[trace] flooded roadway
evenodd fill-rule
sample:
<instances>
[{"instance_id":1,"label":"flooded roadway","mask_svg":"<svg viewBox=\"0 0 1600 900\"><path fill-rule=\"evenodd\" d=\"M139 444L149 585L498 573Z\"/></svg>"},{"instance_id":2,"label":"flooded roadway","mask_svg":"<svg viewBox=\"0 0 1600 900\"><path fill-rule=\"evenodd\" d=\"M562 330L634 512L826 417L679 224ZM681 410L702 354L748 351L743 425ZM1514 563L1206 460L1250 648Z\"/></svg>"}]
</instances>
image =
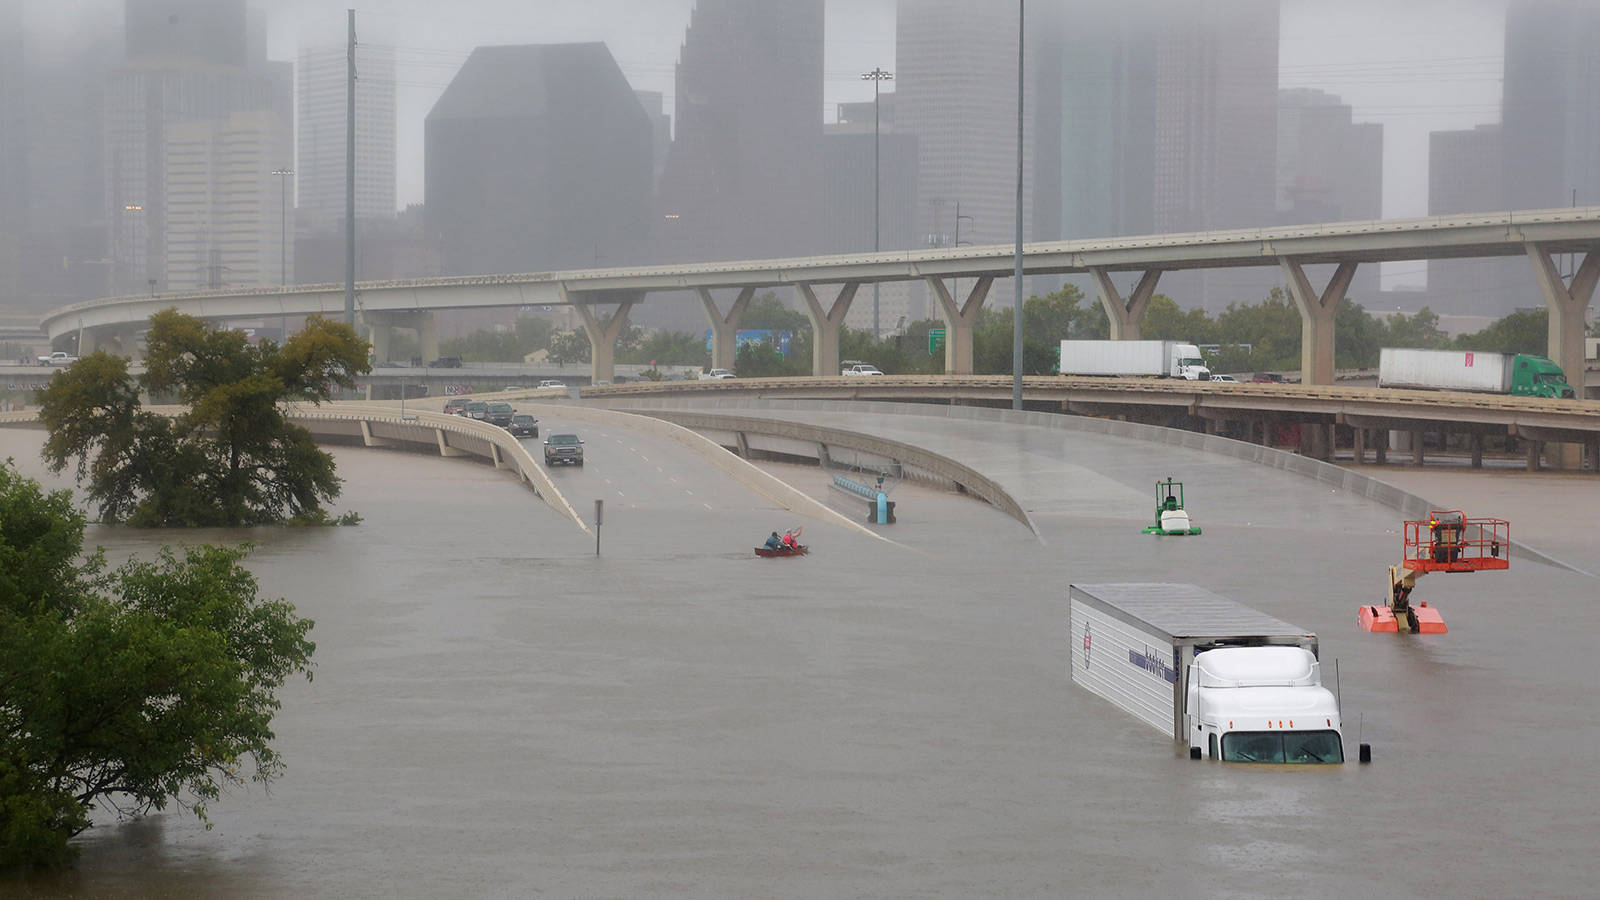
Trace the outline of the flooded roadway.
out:
<instances>
[{"instance_id":1,"label":"flooded roadway","mask_svg":"<svg viewBox=\"0 0 1600 900\"><path fill-rule=\"evenodd\" d=\"M1510 572L1425 580L1417 591L1442 609L1452 633L1425 640L1363 634L1354 627L1355 605L1376 599L1401 543L1393 513L1290 474L1172 447L988 425L995 465L1035 486L1028 504L1042 535L971 499L903 485L891 544L776 509L678 446L631 431L581 426L589 463L553 476L581 512L606 499L602 552L503 473L460 461L366 450L337 451L347 507L366 517L360 528L209 533L204 538L258 540L251 564L269 594L287 596L317 622L316 681L286 685L275 729L288 772L268 792L254 787L214 803L211 833L180 812L93 829L75 872L0 887L25 897L587 897L1226 896L1594 896L1595 771L1600 746L1592 658L1599 625L1593 580L1524 562ZM1191 762L1155 731L1072 685L1065 669L1066 585L1071 580L1189 580L1319 632L1325 663L1337 658L1348 732L1374 744L1375 764L1318 770L1260 769ZM1183 478L1202 537L1169 541L1139 535L1155 476ZM769 531L800 521L815 552L808 559L756 561L748 549ZM113 554L193 535L96 531ZM0 430L0 450L32 468L38 433ZM816 470L777 466L773 471L820 494Z\"/></svg>"}]
</instances>

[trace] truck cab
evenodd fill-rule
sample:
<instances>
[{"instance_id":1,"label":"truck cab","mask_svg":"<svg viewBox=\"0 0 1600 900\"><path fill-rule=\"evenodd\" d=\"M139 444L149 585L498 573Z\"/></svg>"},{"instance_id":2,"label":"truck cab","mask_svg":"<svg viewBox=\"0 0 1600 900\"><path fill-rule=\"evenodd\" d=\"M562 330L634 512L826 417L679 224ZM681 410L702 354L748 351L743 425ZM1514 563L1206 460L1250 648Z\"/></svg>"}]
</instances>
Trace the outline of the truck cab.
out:
<instances>
[{"instance_id":1,"label":"truck cab","mask_svg":"<svg viewBox=\"0 0 1600 900\"><path fill-rule=\"evenodd\" d=\"M1210 381L1211 373L1197 345L1173 342L1170 346L1169 376L1186 380Z\"/></svg>"},{"instance_id":2,"label":"truck cab","mask_svg":"<svg viewBox=\"0 0 1600 900\"><path fill-rule=\"evenodd\" d=\"M1573 399L1577 397L1576 391L1567 382L1565 374L1557 364L1545 357L1528 354L1516 354L1512 364L1510 391L1512 395Z\"/></svg>"},{"instance_id":3,"label":"truck cab","mask_svg":"<svg viewBox=\"0 0 1600 900\"><path fill-rule=\"evenodd\" d=\"M1296 646L1252 646L1214 648L1197 654L1188 673L1186 715L1192 756L1196 750L1207 758L1230 762L1297 764L1340 764L1344 762L1339 708L1334 694L1321 685L1319 661L1309 649Z\"/></svg>"}]
</instances>

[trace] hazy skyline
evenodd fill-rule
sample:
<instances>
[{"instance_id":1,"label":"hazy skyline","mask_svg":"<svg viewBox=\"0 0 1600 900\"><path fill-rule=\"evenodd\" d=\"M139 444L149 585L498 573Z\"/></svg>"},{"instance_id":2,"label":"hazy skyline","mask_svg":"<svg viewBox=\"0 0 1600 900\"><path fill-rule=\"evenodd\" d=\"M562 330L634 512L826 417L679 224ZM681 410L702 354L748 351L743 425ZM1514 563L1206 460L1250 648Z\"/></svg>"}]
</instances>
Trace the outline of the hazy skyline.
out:
<instances>
[{"instance_id":1,"label":"hazy skyline","mask_svg":"<svg viewBox=\"0 0 1600 900\"><path fill-rule=\"evenodd\" d=\"M1505 0L1412 0L1404 4L1354 0L1335 6L1310 0L1283 0L1280 51L1280 86L1321 88L1353 105L1356 120L1385 125L1385 217L1426 215L1428 133L1499 121ZM419 203L422 195L421 120L472 48L479 45L605 40L635 89L661 91L671 112L674 69L693 0L595 0L582 6L553 2L512 4L489 0L466 0L444 8L419 0L385 0L357 10L359 39L396 46L400 98L399 203ZM830 121L837 102L871 99L871 86L858 75L876 66L894 68L894 0L831 0L828 5L823 118ZM269 55L289 60L299 43L338 43L344 38L344 0L287 0L273 7Z\"/></svg>"}]
</instances>

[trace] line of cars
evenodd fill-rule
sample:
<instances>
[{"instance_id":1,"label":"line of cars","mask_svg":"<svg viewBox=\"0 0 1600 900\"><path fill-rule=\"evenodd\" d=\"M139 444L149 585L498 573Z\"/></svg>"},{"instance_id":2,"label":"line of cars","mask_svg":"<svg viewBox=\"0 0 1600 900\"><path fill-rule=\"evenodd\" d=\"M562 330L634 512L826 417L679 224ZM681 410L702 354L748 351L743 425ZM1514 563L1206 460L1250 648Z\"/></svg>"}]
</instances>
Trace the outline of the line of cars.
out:
<instances>
[{"instance_id":1,"label":"line of cars","mask_svg":"<svg viewBox=\"0 0 1600 900\"><path fill-rule=\"evenodd\" d=\"M538 419L528 414L516 412L513 406L507 402L474 400L469 398L454 398L447 401L443 409L445 414L471 418L504 428L516 437L539 437ZM544 443L544 461L547 467L560 464L584 466L583 441L574 433L549 434Z\"/></svg>"}]
</instances>

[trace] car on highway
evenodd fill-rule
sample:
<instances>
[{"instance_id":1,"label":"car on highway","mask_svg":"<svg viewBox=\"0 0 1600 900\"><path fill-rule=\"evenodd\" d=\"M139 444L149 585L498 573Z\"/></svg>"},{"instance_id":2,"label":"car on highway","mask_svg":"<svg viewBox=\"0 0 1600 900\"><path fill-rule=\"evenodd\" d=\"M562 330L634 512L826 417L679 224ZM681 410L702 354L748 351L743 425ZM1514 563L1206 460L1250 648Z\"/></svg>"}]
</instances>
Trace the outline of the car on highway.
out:
<instances>
[{"instance_id":1,"label":"car on highway","mask_svg":"<svg viewBox=\"0 0 1600 900\"><path fill-rule=\"evenodd\" d=\"M461 408L456 414L462 416L482 421L486 421L488 417L488 403L483 401L469 401L461 407Z\"/></svg>"},{"instance_id":2,"label":"car on highway","mask_svg":"<svg viewBox=\"0 0 1600 900\"><path fill-rule=\"evenodd\" d=\"M486 415L485 420L494 425L504 427L510 423L516 412L514 408L510 403L502 402L487 402L486 407Z\"/></svg>"},{"instance_id":3,"label":"car on highway","mask_svg":"<svg viewBox=\"0 0 1600 900\"><path fill-rule=\"evenodd\" d=\"M56 351L46 356L41 356L37 357L38 364L42 366L49 366L58 367L69 366L78 361L78 357L67 353L63 351Z\"/></svg>"},{"instance_id":4,"label":"car on highway","mask_svg":"<svg viewBox=\"0 0 1600 900\"><path fill-rule=\"evenodd\" d=\"M583 466L584 460L583 442L575 433L551 434L544 442L544 459L546 466L552 466L559 463Z\"/></svg>"},{"instance_id":5,"label":"car on highway","mask_svg":"<svg viewBox=\"0 0 1600 900\"><path fill-rule=\"evenodd\" d=\"M1251 379L1251 383L1275 383L1280 384L1285 382L1284 376L1278 373L1270 372L1255 372Z\"/></svg>"},{"instance_id":6,"label":"car on highway","mask_svg":"<svg viewBox=\"0 0 1600 900\"><path fill-rule=\"evenodd\" d=\"M1231 383L1238 383L1238 379L1231 375L1219 374L1212 374L1210 377L1210 381L1214 382Z\"/></svg>"},{"instance_id":7,"label":"car on highway","mask_svg":"<svg viewBox=\"0 0 1600 900\"><path fill-rule=\"evenodd\" d=\"M449 415L460 415L462 409L470 400L463 398L453 398L445 402L443 409L443 413Z\"/></svg>"},{"instance_id":8,"label":"car on highway","mask_svg":"<svg viewBox=\"0 0 1600 900\"><path fill-rule=\"evenodd\" d=\"M847 360L842 363L841 375L848 376L882 376L884 373L872 364L859 361Z\"/></svg>"},{"instance_id":9,"label":"car on highway","mask_svg":"<svg viewBox=\"0 0 1600 900\"><path fill-rule=\"evenodd\" d=\"M538 419L531 415L519 413L514 415L509 423L504 426L512 435L520 437L538 437L539 433L538 424Z\"/></svg>"},{"instance_id":10,"label":"car on highway","mask_svg":"<svg viewBox=\"0 0 1600 900\"><path fill-rule=\"evenodd\" d=\"M698 376L699 380L708 380L731 379L738 377L730 370L722 368L713 368L702 372Z\"/></svg>"},{"instance_id":11,"label":"car on highway","mask_svg":"<svg viewBox=\"0 0 1600 900\"><path fill-rule=\"evenodd\" d=\"M461 356L444 356L432 361L428 362L428 367L437 368L461 368L463 364Z\"/></svg>"},{"instance_id":12,"label":"car on highway","mask_svg":"<svg viewBox=\"0 0 1600 900\"><path fill-rule=\"evenodd\" d=\"M537 388L557 388L566 389L567 385L563 382L558 380L547 379L539 382Z\"/></svg>"}]
</instances>

